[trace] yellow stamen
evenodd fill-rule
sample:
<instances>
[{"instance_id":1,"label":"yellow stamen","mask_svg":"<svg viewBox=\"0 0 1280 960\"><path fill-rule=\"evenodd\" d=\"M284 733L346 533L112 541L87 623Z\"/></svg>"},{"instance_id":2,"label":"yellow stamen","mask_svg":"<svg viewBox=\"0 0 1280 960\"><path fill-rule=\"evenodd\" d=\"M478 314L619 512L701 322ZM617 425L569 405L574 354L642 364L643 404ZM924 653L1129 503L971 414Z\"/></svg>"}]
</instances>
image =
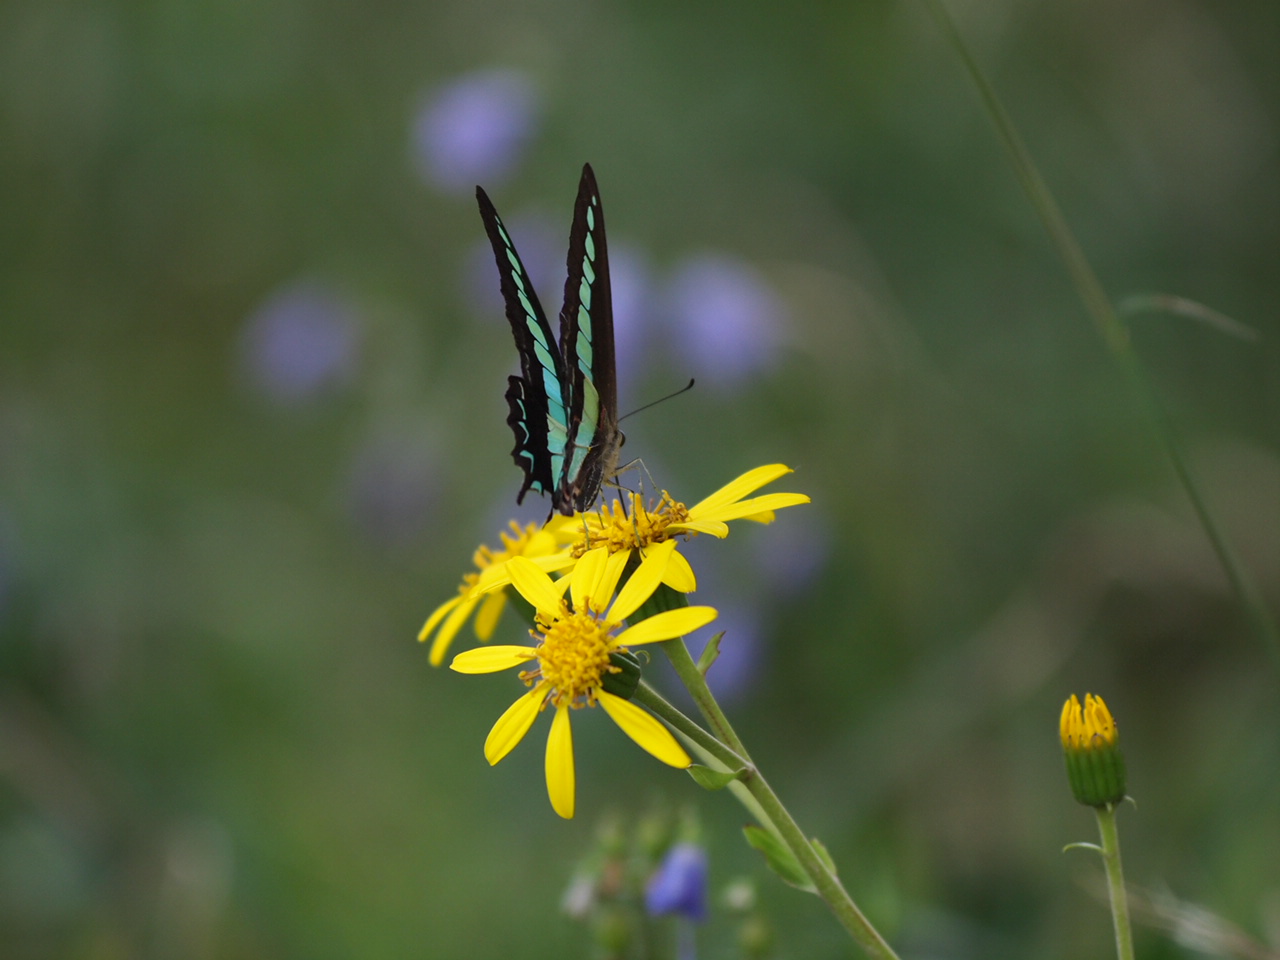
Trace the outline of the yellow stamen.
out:
<instances>
[{"instance_id":1,"label":"yellow stamen","mask_svg":"<svg viewBox=\"0 0 1280 960\"><path fill-rule=\"evenodd\" d=\"M638 493L631 494L629 511L620 498L600 507L598 513L584 515L585 534L572 548L573 557L579 557L590 550L605 545L611 553L642 548L670 539L667 532L669 525L686 522L690 517L685 504L674 500L665 489L657 505L650 508L643 503Z\"/></svg>"},{"instance_id":2,"label":"yellow stamen","mask_svg":"<svg viewBox=\"0 0 1280 960\"><path fill-rule=\"evenodd\" d=\"M610 655L615 649L611 634L616 625L599 619L592 612L567 613L546 627L537 648L538 668L520 673L520 679L530 685L542 679L551 689L548 700L556 707L567 705L574 708L593 705L605 674L619 672L621 668L610 663Z\"/></svg>"}]
</instances>

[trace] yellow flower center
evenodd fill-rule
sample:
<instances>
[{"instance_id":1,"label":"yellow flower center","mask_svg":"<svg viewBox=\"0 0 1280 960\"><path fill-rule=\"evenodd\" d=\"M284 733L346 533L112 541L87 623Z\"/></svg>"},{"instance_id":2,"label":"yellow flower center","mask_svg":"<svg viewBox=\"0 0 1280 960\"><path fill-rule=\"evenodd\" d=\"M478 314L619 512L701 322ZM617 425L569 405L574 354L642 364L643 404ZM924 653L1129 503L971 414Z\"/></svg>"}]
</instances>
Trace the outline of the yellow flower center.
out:
<instances>
[{"instance_id":1,"label":"yellow flower center","mask_svg":"<svg viewBox=\"0 0 1280 960\"><path fill-rule=\"evenodd\" d=\"M566 607L564 612L545 628L537 648L538 669L522 672L519 678L529 685L540 679L551 687L550 702L555 706L567 705L575 708L594 705L597 692L606 673L617 673L621 669L610 662L610 654L616 650L611 633L617 625L600 619L592 612L570 612Z\"/></svg>"},{"instance_id":2,"label":"yellow flower center","mask_svg":"<svg viewBox=\"0 0 1280 960\"><path fill-rule=\"evenodd\" d=\"M621 499L616 499L600 508L597 514L584 514L585 532L572 548L572 556L580 557L591 549L607 546L611 554L624 550L639 549L669 539L667 529L671 524L685 522L690 516L685 504L675 501L665 489L657 506L651 509L646 507L637 493L631 494L629 511Z\"/></svg>"}]
</instances>

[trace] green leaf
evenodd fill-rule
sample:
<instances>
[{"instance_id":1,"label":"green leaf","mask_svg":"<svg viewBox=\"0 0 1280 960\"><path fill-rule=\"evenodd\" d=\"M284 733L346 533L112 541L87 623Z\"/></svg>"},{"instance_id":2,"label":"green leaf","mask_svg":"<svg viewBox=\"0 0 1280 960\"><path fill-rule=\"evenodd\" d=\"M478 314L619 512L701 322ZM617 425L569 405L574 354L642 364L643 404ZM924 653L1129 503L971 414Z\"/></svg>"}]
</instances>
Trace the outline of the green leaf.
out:
<instances>
[{"instance_id":1,"label":"green leaf","mask_svg":"<svg viewBox=\"0 0 1280 960\"><path fill-rule=\"evenodd\" d=\"M721 631L713 636L706 644L697 662L697 669L704 677L719 655L719 645L725 631Z\"/></svg>"},{"instance_id":2,"label":"green leaf","mask_svg":"<svg viewBox=\"0 0 1280 960\"><path fill-rule=\"evenodd\" d=\"M790 885L809 892L816 892L815 888L789 848L773 834L762 828L754 825L747 825L743 830L747 842L764 855L769 866L780 878Z\"/></svg>"},{"instance_id":3,"label":"green leaf","mask_svg":"<svg viewBox=\"0 0 1280 960\"><path fill-rule=\"evenodd\" d=\"M742 778L745 773L745 767L734 771L722 771L701 765L695 764L686 769L689 774L699 786L707 790L718 790L726 787L729 783Z\"/></svg>"},{"instance_id":4,"label":"green leaf","mask_svg":"<svg viewBox=\"0 0 1280 960\"><path fill-rule=\"evenodd\" d=\"M834 861L824 844L815 837L810 840L815 853L833 876L837 876L838 872Z\"/></svg>"}]
</instances>

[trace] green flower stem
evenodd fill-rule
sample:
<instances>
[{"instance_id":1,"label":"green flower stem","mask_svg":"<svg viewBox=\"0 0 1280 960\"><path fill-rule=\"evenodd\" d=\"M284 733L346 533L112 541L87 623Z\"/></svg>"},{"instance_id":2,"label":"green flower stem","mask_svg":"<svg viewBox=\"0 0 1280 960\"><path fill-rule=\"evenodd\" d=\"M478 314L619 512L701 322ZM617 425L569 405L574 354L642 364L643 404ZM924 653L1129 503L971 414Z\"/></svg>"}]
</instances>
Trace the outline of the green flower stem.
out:
<instances>
[{"instance_id":1,"label":"green flower stem","mask_svg":"<svg viewBox=\"0 0 1280 960\"><path fill-rule=\"evenodd\" d=\"M938 25L959 56L992 121L1012 163L1015 175L1044 226L1078 293L1113 358L1129 382L1162 445L1227 576L1248 617L1252 629L1269 652L1274 666L1280 671L1280 629L1249 570L1242 564L1217 522L1184 455L1178 433L1160 401L1131 342L1129 332L1111 302L1021 138L1011 117L969 50L941 0L925 0Z\"/></svg>"},{"instance_id":2,"label":"green flower stem","mask_svg":"<svg viewBox=\"0 0 1280 960\"><path fill-rule=\"evenodd\" d=\"M857 906L834 873L826 866L789 812L755 765L710 690L702 673L697 668L681 638L660 644L679 676L713 730L741 761L746 770L740 782L757 804L748 806L756 816L763 813L769 822L765 825L780 837L801 865L816 890L840 923L869 956L881 960L898 960L897 955Z\"/></svg>"},{"instance_id":3,"label":"green flower stem","mask_svg":"<svg viewBox=\"0 0 1280 960\"><path fill-rule=\"evenodd\" d=\"M689 691L699 709L719 740L744 759L748 756L745 748L712 694L703 675L689 653L683 639L679 638L661 644L662 649L671 662L682 682Z\"/></svg>"},{"instance_id":4,"label":"green flower stem","mask_svg":"<svg viewBox=\"0 0 1280 960\"><path fill-rule=\"evenodd\" d=\"M1095 808L1101 837L1101 851L1106 873L1118 955L1119 960L1134 960L1134 953L1126 889L1124 884L1114 804Z\"/></svg>"},{"instance_id":5,"label":"green flower stem","mask_svg":"<svg viewBox=\"0 0 1280 960\"><path fill-rule=\"evenodd\" d=\"M749 762L708 732L664 698L646 682L642 679L631 701L644 706L661 719L731 771L746 767Z\"/></svg>"}]
</instances>

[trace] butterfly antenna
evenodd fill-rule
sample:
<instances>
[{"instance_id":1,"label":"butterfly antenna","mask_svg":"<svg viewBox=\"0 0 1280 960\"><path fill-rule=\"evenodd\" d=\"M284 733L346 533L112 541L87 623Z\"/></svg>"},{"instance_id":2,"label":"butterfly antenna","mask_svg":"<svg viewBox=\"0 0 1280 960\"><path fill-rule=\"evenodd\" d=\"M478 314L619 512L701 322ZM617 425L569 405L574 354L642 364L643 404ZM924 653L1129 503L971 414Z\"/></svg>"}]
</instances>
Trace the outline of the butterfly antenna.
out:
<instances>
[{"instance_id":1,"label":"butterfly antenna","mask_svg":"<svg viewBox=\"0 0 1280 960\"><path fill-rule=\"evenodd\" d=\"M695 385L695 381L692 377L686 386L674 392L631 411L618 419L619 423L631 416L674 398L692 389Z\"/></svg>"}]
</instances>

